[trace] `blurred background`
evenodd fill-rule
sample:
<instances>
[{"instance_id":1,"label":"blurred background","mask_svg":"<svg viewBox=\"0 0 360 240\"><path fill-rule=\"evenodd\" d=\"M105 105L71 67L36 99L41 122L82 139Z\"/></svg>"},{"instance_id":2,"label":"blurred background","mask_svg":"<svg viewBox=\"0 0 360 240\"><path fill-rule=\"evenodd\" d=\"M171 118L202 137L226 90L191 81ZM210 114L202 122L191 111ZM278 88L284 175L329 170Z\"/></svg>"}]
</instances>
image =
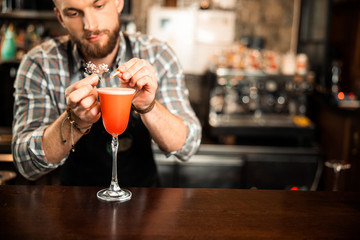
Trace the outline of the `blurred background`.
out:
<instances>
[{"instance_id":1,"label":"blurred background","mask_svg":"<svg viewBox=\"0 0 360 240\"><path fill-rule=\"evenodd\" d=\"M182 163L171 157L166 159L154 145L155 156L164 187L227 188L360 191L359 121L360 67L360 2L356 0L138 0L126 0L124 9L120 17L122 29L130 33L143 32L168 42L178 56L185 73L186 84L190 91L191 103L203 126L203 137L200 151L188 162ZM15 172L10 149L13 95L13 83L20 60L27 51L48 38L67 34L55 17L52 0L1 0L0 5L0 34L1 44L0 73L0 184L58 184L58 170L34 182L27 181Z\"/></svg>"}]
</instances>

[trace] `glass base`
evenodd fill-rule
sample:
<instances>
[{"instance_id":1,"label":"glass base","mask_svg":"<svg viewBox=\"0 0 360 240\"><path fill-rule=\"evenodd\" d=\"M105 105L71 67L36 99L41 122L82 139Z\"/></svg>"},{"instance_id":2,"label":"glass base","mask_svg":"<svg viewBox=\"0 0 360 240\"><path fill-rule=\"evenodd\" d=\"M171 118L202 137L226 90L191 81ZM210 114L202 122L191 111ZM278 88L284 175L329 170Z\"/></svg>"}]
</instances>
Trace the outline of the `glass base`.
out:
<instances>
[{"instance_id":1,"label":"glass base","mask_svg":"<svg viewBox=\"0 0 360 240\"><path fill-rule=\"evenodd\" d=\"M132 194L129 190L125 189L121 189L117 191L113 191L108 189L103 189L97 192L97 197L102 200L107 201L113 201L124 202L130 200L132 196Z\"/></svg>"}]
</instances>

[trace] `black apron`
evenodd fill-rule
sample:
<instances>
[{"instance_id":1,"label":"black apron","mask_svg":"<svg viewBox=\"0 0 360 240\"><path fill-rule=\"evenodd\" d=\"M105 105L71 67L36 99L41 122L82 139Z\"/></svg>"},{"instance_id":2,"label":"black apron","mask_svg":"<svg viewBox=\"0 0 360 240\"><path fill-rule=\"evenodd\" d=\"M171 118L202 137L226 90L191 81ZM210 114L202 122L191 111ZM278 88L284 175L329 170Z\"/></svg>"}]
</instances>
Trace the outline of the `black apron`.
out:
<instances>
[{"instance_id":1,"label":"black apron","mask_svg":"<svg viewBox=\"0 0 360 240\"><path fill-rule=\"evenodd\" d=\"M60 176L62 185L82 186L105 186L110 185L112 172L112 161L111 144L112 138L110 134L106 132L101 119L94 124L89 134L83 136L75 145L75 152L71 152L67 160L61 168ZM132 108L128 126L123 134L119 135L119 145L117 166L118 168L118 179L120 187L155 187L159 185L156 166L151 146L151 138L139 115ZM126 50L127 59L130 59L132 55L130 42L127 36L125 36L127 52Z\"/></svg>"}]
</instances>

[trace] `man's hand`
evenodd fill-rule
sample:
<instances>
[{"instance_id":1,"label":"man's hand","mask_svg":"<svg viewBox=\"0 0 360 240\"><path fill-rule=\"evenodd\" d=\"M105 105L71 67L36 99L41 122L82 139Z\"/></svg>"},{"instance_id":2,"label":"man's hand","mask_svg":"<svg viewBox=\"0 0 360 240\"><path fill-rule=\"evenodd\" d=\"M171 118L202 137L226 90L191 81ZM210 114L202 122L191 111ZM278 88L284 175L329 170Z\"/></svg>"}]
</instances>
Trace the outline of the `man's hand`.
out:
<instances>
[{"instance_id":1,"label":"man's hand","mask_svg":"<svg viewBox=\"0 0 360 240\"><path fill-rule=\"evenodd\" d=\"M99 120L101 115L100 104L97 100L98 98L98 93L96 89L96 86L99 80L97 74L92 74L68 87L65 92L66 101L68 106L71 110L73 118L79 127L84 127L94 123Z\"/></svg>"},{"instance_id":2,"label":"man's hand","mask_svg":"<svg viewBox=\"0 0 360 240\"><path fill-rule=\"evenodd\" d=\"M158 85L157 80L156 69L147 61L142 59L134 58L121 65L117 70L120 73L116 75L122 80L122 85L133 88L137 90L133 100L133 105L138 109L145 109L150 106L155 97L155 95Z\"/></svg>"}]
</instances>

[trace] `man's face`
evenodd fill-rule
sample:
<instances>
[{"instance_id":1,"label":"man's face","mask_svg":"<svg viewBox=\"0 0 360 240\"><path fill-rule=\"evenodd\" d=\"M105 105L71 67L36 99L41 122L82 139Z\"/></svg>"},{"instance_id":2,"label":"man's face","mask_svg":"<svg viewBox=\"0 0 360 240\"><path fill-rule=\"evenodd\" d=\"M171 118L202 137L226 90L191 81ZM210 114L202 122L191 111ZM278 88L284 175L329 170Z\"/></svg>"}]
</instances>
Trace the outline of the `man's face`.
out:
<instances>
[{"instance_id":1,"label":"man's face","mask_svg":"<svg viewBox=\"0 0 360 240\"><path fill-rule=\"evenodd\" d=\"M103 58L113 51L116 46L119 36L120 27L119 16L123 6L123 0L55 0L56 8L55 10L61 23L68 31L72 39L77 45L80 51L83 55L83 57L98 58Z\"/></svg>"}]
</instances>

